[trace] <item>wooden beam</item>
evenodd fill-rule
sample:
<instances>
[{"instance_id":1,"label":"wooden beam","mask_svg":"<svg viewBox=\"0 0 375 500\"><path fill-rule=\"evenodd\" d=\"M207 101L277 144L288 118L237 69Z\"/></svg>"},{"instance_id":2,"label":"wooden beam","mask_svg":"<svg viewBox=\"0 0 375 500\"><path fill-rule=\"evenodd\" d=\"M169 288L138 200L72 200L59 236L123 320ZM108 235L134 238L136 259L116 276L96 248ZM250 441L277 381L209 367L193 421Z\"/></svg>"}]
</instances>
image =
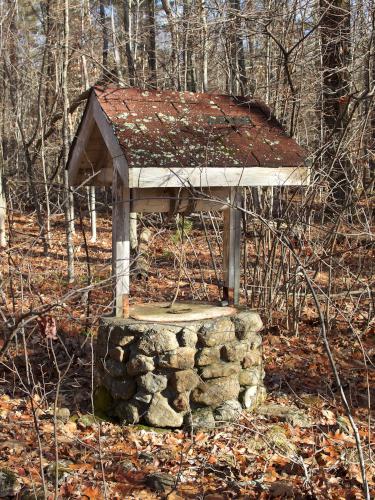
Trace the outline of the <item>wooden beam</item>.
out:
<instances>
[{"instance_id":1,"label":"wooden beam","mask_svg":"<svg viewBox=\"0 0 375 500\"><path fill-rule=\"evenodd\" d=\"M231 188L231 205L224 212L223 245L223 266L224 278L223 299L227 301L231 305L238 305L239 301L240 273L240 255L241 233L241 212L235 207L240 206L241 198L239 190L235 188Z\"/></svg>"},{"instance_id":2,"label":"wooden beam","mask_svg":"<svg viewBox=\"0 0 375 500\"><path fill-rule=\"evenodd\" d=\"M70 186L78 185L77 178L78 177L81 164L81 160L91 136L93 129L95 125L95 121L93 115L93 101L91 97L87 105L81 125L79 135L77 136L73 151L71 157L69 161L68 170L68 178Z\"/></svg>"},{"instance_id":3,"label":"wooden beam","mask_svg":"<svg viewBox=\"0 0 375 500\"><path fill-rule=\"evenodd\" d=\"M116 317L129 317L130 268L130 190L128 184L125 183L119 172L124 168L121 157L113 158L113 185L112 189L113 195L112 245L112 257L113 275L115 283L114 290L114 311Z\"/></svg>"},{"instance_id":4,"label":"wooden beam","mask_svg":"<svg viewBox=\"0 0 375 500\"><path fill-rule=\"evenodd\" d=\"M310 172L308 167L241 167L219 168L213 167L191 168L170 168L146 167L140 168L129 168L129 184L131 188L149 188L158 187L162 188L171 187L217 187L252 186L278 186L307 185L309 182L309 176Z\"/></svg>"},{"instance_id":5,"label":"wooden beam","mask_svg":"<svg viewBox=\"0 0 375 500\"><path fill-rule=\"evenodd\" d=\"M148 188L146 189L132 189L132 204L131 208L132 212L152 213L157 212L171 212L173 209L176 213L207 211L220 211L227 208L229 200L229 188L221 188L203 189L204 193L200 196L199 193L193 195L191 190L184 188L180 189L162 188Z\"/></svg>"}]
</instances>

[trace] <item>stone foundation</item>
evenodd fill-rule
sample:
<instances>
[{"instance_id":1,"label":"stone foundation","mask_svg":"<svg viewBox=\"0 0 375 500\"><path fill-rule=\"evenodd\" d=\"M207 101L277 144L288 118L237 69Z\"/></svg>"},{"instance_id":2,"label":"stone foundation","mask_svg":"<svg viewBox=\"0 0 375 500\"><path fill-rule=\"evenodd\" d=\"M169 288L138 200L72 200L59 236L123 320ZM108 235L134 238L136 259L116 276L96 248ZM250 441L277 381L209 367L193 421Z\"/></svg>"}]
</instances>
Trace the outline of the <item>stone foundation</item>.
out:
<instances>
[{"instance_id":1,"label":"stone foundation","mask_svg":"<svg viewBox=\"0 0 375 500\"><path fill-rule=\"evenodd\" d=\"M238 418L242 409L250 409L265 399L265 390L263 384L264 372L262 360L262 339L259 333L263 325L257 312L243 311L229 316L195 321L170 323L150 322L131 319L103 318L100 325L96 349L96 392L95 396L96 410L118 418L123 423L135 424L140 423L158 427L179 427L183 426L213 428L217 422L232 421Z\"/></svg>"}]
</instances>

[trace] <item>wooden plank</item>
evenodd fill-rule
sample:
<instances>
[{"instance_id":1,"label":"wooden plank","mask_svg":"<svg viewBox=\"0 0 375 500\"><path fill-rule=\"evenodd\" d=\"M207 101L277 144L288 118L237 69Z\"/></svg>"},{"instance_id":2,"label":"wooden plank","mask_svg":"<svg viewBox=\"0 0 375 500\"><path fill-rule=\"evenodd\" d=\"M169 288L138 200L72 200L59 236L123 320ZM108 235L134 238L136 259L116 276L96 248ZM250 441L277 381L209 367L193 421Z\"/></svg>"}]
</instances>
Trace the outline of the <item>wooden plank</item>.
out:
<instances>
[{"instance_id":1,"label":"wooden plank","mask_svg":"<svg viewBox=\"0 0 375 500\"><path fill-rule=\"evenodd\" d=\"M126 160L123 151L115 134L111 123L102 109L95 95L93 98L93 114L98 127L102 135L104 141L113 160L119 158L122 160L117 163L118 173L122 178L124 183L129 187L129 174L126 165Z\"/></svg>"},{"instance_id":2,"label":"wooden plank","mask_svg":"<svg viewBox=\"0 0 375 500\"><path fill-rule=\"evenodd\" d=\"M113 158L113 209L112 232L112 260L114 283L114 311L116 317L129 317L130 269L130 190L128 185L124 182L122 177L119 172L124 169L124 165L120 165L122 161L121 157Z\"/></svg>"},{"instance_id":3,"label":"wooden plank","mask_svg":"<svg viewBox=\"0 0 375 500\"><path fill-rule=\"evenodd\" d=\"M164 168L150 167L138 168L129 168L129 179L130 187L135 188L172 187L187 187L191 186L195 187L246 186L280 186L303 185L309 184L309 176L310 172L308 167L278 167L272 168L268 167L251 167L211 168L207 167L197 168Z\"/></svg>"},{"instance_id":4,"label":"wooden plank","mask_svg":"<svg viewBox=\"0 0 375 500\"><path fill-rule=\"evenodd\" d=\"M93 130L95 126L95 122L93 114L93 102L92 95L88 103L80 129L80 132L76 140L69 163L68 170L68 178L70 186L78 185L77 178L80 169L81 161L82 157L89 142Z\"/></svg>"},{"instance_id":5,"label":"wooden plank","mask_svg":"<svg viewBox=\"0 0 375 500\"><path fill-rule=\"evenodd\" d=\"M135 212L147 213L176 211L176 213L183 213L187 211L194 212L215 210L220 211L227 208L229 200L229 188L222 188L204 189L202 194L194 193L190 190L185 188L180 189L160 188L137 189L132 189L132 203L131 210Z\"/></svg>"},{"instance_id":6,"label":"wooden plank","mask_svg":"<svg viewBox=\"0 0 375 500\"><path fill-rule=\"evenodd\" d=\"M238 305L239 301L240 273L240 256L241 234L241 212L234 207L240 206L241 199L239 190L235 188L231 188L231 206L224 211L223 249L223 266L224 278L223 299L227 301L231 305Z\"/></svg>"}]
</instances>

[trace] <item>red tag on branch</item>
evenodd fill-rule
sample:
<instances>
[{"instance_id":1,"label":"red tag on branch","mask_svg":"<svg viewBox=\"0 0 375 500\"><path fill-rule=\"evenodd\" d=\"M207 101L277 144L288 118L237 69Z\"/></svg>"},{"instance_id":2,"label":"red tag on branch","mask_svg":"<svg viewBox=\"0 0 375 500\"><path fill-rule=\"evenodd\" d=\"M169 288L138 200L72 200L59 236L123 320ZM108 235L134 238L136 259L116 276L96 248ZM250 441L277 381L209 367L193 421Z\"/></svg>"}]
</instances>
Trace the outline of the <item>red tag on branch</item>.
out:
<instances>
[{"instance_id":1,"label":"red tag on branch","mask_svg":"<svg viewBox=\"0 0 375 500\"><path fill-rule=\"evenodd\" d=\"M56 340L58 338L57 335L57 327L55 318L51 316L47 315L43 316L38 319L38 323L40 330L41 334L47 338L52 340Z\"/></svg>"}]
</instances>

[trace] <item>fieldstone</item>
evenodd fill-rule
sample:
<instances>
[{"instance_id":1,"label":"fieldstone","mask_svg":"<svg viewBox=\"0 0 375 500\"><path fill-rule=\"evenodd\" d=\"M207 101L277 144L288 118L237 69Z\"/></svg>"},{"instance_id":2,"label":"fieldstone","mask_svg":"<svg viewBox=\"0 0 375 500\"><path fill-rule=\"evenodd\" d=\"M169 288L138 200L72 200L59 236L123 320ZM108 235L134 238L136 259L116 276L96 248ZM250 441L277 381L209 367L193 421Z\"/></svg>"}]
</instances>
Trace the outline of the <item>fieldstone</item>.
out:
<instances>
[{"instance_id":1,"label":"fieldstone","mask_svg":"<svg viewBox=\"0 0 375 500\"><path fill-rule=\"evenodd\" d=\"M301 410L294 406L289 406L274 404L265 404L267 405L262 405L257 408L256 413L266 417L277 418L281 420L290 423L293 427L310 428L313 424L312 420Z\"/></svg>"},{"instance_id":2,"label":"fieldstone","mask_svg":"<svg viewBox=\"0 0 375 500\"><path fill-rule=\"evenodd\" d=\"M134 394L133 399L136 401L143 404L148 404L151 402L152 398L152 394L151 394L146 391L142 389L140 389Z\"/></svg>"},{"instance_id":3,"label":"fieldstone","mask_svg":"<svg viewBox=\"0 0 375 500\"><path fill-rule=\"evenodd\" d=\"M116 405L115 412L116 415L120 420L122 424L136 424L140 421L139 411L136 405L130 402L125 401L121 401Z\"/></svg>"},{"instance_id":4,"label":"fieldstone","mask_svg":"<svg viewBox=\"0 0 375 500\"><path fill-rule=\"evenodd\" d=\"M197 330L200 325L198 324L193 325L189 326L185 326L179 335L179 341L181 346L184 347L190 347L195 348L198 340Z\"/></svg>"},{"instance_id":5,"label":"fieldstone","mask_svg":"<svg viewBox=\"0 0 375 500\"><path fill-rule=\"evenodd\" d=\"M163 391L167 386L168 380L165 375L158 375L151 372L146 373L148 374L143 375L137 379L137 384L139 389L143 389L146 392L152 394Z\"/></svg>"},{"instance_id":6,"label":"fieldstone","mask_svg":"<svg viewBox=\"0 0 375 500\"><path fill-rule=\"evenodd\" d=\"M253 334L255 335L250 336L248 340L249 340L250 346L250 350L256 350L262 347L262 336L257 334Z\"/></svg>"},{"instance_id":7,"label":"fieldstone","mask_svg":"<svg viewBox=\"0 0 375 500\"><path fill-rule=\"evenodd\" d=\"M124 360L124 351L121 346L117 346L110 349L109 348L108 354L110 358L114 360L119 362L123 362Z\"/></svg>"},{"instance_id":8,"label":"fieldstone","mask_svg":"<svg viewBox=\"0 0 375 500\"><path fill-rule=\"evenodd\" d=\"M242 364L243 368L250 368L258 366L262 364L262 353L261 349L257 349L255 350L249 350L245 355L242 361Z\"/></svg>"},{"instance_id":9,"label":"fieldstone","mask_svg":"<svg viewBox=\"0 0 375 500\"><path fill-rule=\"evenodd\" d=\"M154 370L155 369L153 358L140 354L139 354L130 359L126 366L128 374L132 376L141 375Z\"/></svg>"},{"instance_id":10,"label":"fieldstone","mask_svg":"<svg viewBox=\"0 0 375 500\"><path fill-rule=\"evenodd\" d=\"M21 489L22 485L16 474L10 470L6 468L0 468L0 498L8 497L12 497L17 495Z\"/></svg>"},{"instance_id":11,"label":"fieldstone","mask_svg":"<svg viewBox=\"0 0 375 500\"><path fill-rule=\"evenodd\" d=\"M258 313L253 312L249 311L243 311L232 317L232 320L235 326L236 336L241 340L246 339L254 333L259 331L263 328L263 324L261 319Z\"/></svg>"},{"instance_id":12,"label":"fieldstone","mask_svg":"<svg viewBox=\"0 0 375 500\"><path fill-rule=\"evenodd\" d=\"M118 326L115 326L110 332L109 337L109 341L110 343L115 345L116 346L120 346L122 347L127 345L134 341L134 335L129 335L128 330L127 328Z\"/></svg>"},{"instance_id":13,"label":"fieldstone","mask_svg":"<svg viewBox=\"0 0 375 500\"><path fill-rule=\"evenodd\" d=\"M166 398L159 393L155 393L153 397L152 401L145 415L145 419L149 425L160 427L180 427L183 422L183 416L179 413L172 409L168 402Z\"/></svg>"},{"instance_id":14,"label":"fieldstone","mask_svg":"<svg viewBox=\"0 0 375 500\"><path fill-rule=\"evenodd\" d=\"M145 481L146 485L152 490L158 492L166 492L171 490L174 486L176 482L176 478L168 473L156 472L146 476Z\"/></svg>"},{"instance_id":15,"label":"fieldstone","mask_svg":"<svg viewBox=\"0 0 375 500\"><path fill-rule=\"evenodd\" d=\"M208 380L200 384L197 388L192 391L191 400L194 403L202 405L216 407L226 400L236 399L240 391L240 387L237 376L233 376L231 377L226 377Z\"/></svg>"},{"instance_id":16,"label":"fieldstone","mask_svg":"<svg viewBox=\"0 0 375 500\"><path fill-rule=\"evenodd\" d=\"M56 413L56 418L61 421L65 423L66 423L69 421L70 415L70 410L67 408L57 408Z\"/></svg>"},{"instance_id":17,"label":"fieldstone","mask_svg":"<svg viewBox=\"0 0 375 500\"><path fill-rule=\"evenodd\" d=\"M241 370L239 374L239 382L241 386L255 386L260 384L264 377L264 372L262 367L252 367L254 368Z\"/></svg>"},{"instance_id":18,"label":"fieldstone","mask_svg":"<svg viewBox=\"0 0 375 500\"><path fill-rule=\"evenodd\" d=\"M177 395L177 396L171 403L175 410L179 412L185 412L189 410L190 408L190 401L189 394L191 393L185 392Z\"/></svg>"},{"instance_id":19,"label":"fieldstone","mask_svg":"<svg viewBox=\"0 0 375 500\"><path fill-rule=\"evenodd\" d=\"M208 365L201 369L200 374L203 379L209 379L221 377L227 377L239 373L241 369L241 365L238 363L225 363L221 362L223 363L219 363Z\"/></svg>"},{"instance_id":20,"label":"fieldstone","mask_svg":"<svg viewBox=\"0 0 375 500\"><path fill-rule=\"evenodd\" d=\"M263 402L266 397L266 391L263 385L255 385L247 388L241 395L242 406L247 409L252 409Z\"/></svg>"},{"instance_id":21,"label":"fieldstone","mask_svg":"<svg viewBox=\"0 0 375 500\"><path fill-rule=\"evenodd\" d=\"M215 428L215 421L213 413L210 408L199 408L186 415L185 421L185 425L191 430L202 429L210 430Z\"/></svg>"},{"instance_id":22,"label":"fieldstone","mask_svg":"<svg viewBox=\"0 0 375 500\"><path fill-rule=\"evenodd\" d=\"M170 368L183 370L193 368L195 360L195 349L188 347L181 347L177 349L177 350L163 354L158 357L158 366L165 368Z\"/></svg>"},{"instance_id":23,"label":"fieldstone","mask_svg":"<svg viewBox=\"0 0 375 500\"><path fill-rule=\"evenodd\" d=\"M118 361L116 361L112 359L107 359L104 363L105 370L109 373L109 375L115 378L125 377L126 373L126 366L125 364Z\"/></svg>"},{"instance_id":24,"label":"fieldstone","mask_svg":"<svg viewBox=\"0 0 375 500\"><path fill-rule=\"evenodd\" d=\"M125 380L112 380L111 391L113 397L126 400L130 399L134 394L136 389L136 385L133 379L129 379Z\"/></svg>"},{"instance_id":25,"label":"fieldstone","mask_svg":"<svg viewBox=\"0 0 375 500\"><path fill-rule=\"evenodd\" d=\"M250 347L248 341L244 341L240 342L234 342L227 344L223 346L221 351L223 359L228 362L242 361L244 357L249 350Z\"/></svg>"},{"instance_id":26,"label":"fieldstone","mask_svg":"<svg viewBox=\"0 0 375 500\"><path fill-rule=\"evenodd\" d=\"M165 329L161 329L157 331L154 329L150 330L143 335L140 340L137 347L139 352L146 355L159 354L177 349L179 346L176 336L176 328L174 329L165 327ZM181 330L179 328L177 331Z\"/></svg>"},{"instance_id":27,"label":"fieldstone","mask_svg":"<svg viewBox=\"0 0 375 500\"><path fill-rule=\"evenodd\" d=\"M216 347L206 348L199 349L196 356L196 365L199 366L204 366L216 363L220 361L221 346L214 346Z\"/></svg>"},{"instance_id":28,"label":"fieldstone","mask_svg":"<svg viewBox=\"0 0 375 500\"><path fill-rule=\"evenodd\" d=\"M234 341L236 338L235 331L235 327L232 321L228 318L225 317L218 320L204 323L198 333L198 338L202 345L208 347L212 347L220 345L225 343Z\"/></svg>"},{"instance_id":29,"label":"fieldstone","mask_svg":"<svg viewBox=\"0 0 375 500\"><path fill-rule=\"evenodd\" d=\"M216 421L229 421L227 422L233 421L239 418L241 414L242 408L241 403L237 400L230 400L226 401L216 409L214 413L214 417Z\"/></svg>"},{"instance_id":30,"label":"fieldstone","mask_svg":"<svg viewBox=\"0 0 375 500\"><path fill-rule=\"evenodd\" d=\"M201 381L201 380L197 373L193 370L183 370L172 373L170 379L170 384L177 392L181 393L186 391L190 391L197 387Z\"/></svg>"}]
</instances>

